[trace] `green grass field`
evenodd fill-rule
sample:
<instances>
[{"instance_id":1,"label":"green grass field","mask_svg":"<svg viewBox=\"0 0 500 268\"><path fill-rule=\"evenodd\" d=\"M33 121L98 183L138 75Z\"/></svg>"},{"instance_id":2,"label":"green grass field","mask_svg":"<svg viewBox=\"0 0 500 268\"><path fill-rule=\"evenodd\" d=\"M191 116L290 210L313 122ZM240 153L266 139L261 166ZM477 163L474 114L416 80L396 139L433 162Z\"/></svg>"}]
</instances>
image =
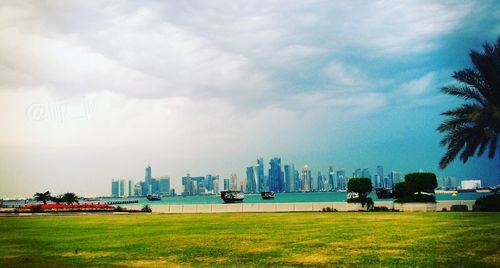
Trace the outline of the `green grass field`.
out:
<instances>
[{"instance_id":1,"label":"green grass field","mask_svg":"<svg viewBox=\"0 0 500 268\"><path fill-rule=\"evenodd\" d=\"M89 266L146 267L207 267L217 266L234 267L263 266L286 267L301 266L320 267L324 266L435 267L500 267L500 213L376 213L321 213L199 214L156 215L146 214L124 215L0 217L0 267L23 266L47 267Z\"/></svg>"}]
</instances>

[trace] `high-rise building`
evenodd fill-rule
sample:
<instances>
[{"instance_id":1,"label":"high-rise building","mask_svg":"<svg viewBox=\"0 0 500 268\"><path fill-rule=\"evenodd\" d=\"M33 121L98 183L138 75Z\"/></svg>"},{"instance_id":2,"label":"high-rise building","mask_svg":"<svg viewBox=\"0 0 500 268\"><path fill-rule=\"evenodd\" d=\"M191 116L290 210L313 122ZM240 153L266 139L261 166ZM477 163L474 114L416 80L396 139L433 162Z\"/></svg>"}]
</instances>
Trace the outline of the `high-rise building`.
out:
<instances>
[{"instance_id":1,"label":"high-rise building","mask_svg":"<svg viewBox=\"0 0 500 268\"><path fill-rule=\"evenodd\" d=\"M387 188L393 188L394 186L394 184L401 182L401 173L397 171L391 171L388 175L388 179L385 186Z\"/></svg>"},{"instance_id":2,"label":"high-rise building","mask_svg":"<svg viewBox=\"0 0 500 268\"><path fill-rule=\"evenodd\" d=\"M456 182L456 181L455 177L445 177L443 178L437 178L437 182L439 187L454 187L458 186Z\"/></svg>"},{"instance_id":3,"label":"high-rise building","mask_svg":"<svg viewBox=\"0 0 500 268\"><path fill-rule=\"evenodd\" d=\"M295 179L295 169L293 164L289 164L284 166L284 176L285 178L286 192L295 192L296 187L295 189L296 184Z\"/></svg>"},{"instance_id":4,"label":"high-rise building","mask_svg":"<svg viewBox=\"0 0 500 268\"><path fill-rule=\"evenodd\" d=\"M125 180L123 179L119 179L115 180L113 179L111 183L111 195L114 197L124 197L125 195Z\"/></svg>"},{"instance_id":5,"label":"high-rise building","mask_svg":"<svg viewBox=\"0 0 500 268\"><path fill-rule=\"evenodd\" d=\"M302 189L302 185L300 173L299 171L295 169L294 171L295 185L295 190L296 192L301 190Z\"/></svg>"},{"instance_id":6,"label":"high-rise building","mask_svg":"<svg viewBox=\"0 0 500 268\"><path fill-rule=\"evenodd\" d=\"M346 174L344 169L343 169L336 171L337 179L337 190L346 190L347 188L347 181Z\"/></svg>"},{"instance_id":7,"label":"high-rise building","mask_svg":"<svg viewBox=\"0 0 500 268\"><path fill-rule=\"evenodd\" d=\"M331 167L330 165L329 169L328 178L328 183L327 190L330 191L334 190L336 187L335 172L332 165Z\"/></svg>"},{"instance_id":8,"label":"high-rise building","mask_svg":"<svg viewBox=\"0 0 500 268\"><path fill-rule=\"evenodd\" d=\"M353 173L352 176L352 178L358 178L362 177L362 172L361 168L357 168Z\"/></svg>"},{"instance_id":9,"label":"high-rise building","mask_svg":"<svg viewBox=\"0 0 500 268\"><path fill-rule=\"evenodd\" d=\"M118 197L119 195L119 180L116 180L112 179L111 184L111 196L114 197Z\"/></svg>"},{"instance_id":10,"label":"high-rise building","mask_svg":"<svg viewBox=\"0 0 500 268\"><path fill-rule=\"evenodd\" d=\"M305 192L307 192L311 191L311 172L309 169L308 165L304 165L301 172L301 186L302 186L301 190Z\"/></svg>"},{"instance_id":11,"label":"high-rise building","mask_svg":"<svg viewBox=\"0 0 500 268\"><path fill-rule=\"evenodd\" d=\"M230 190L230 183L229 179L224 179L223 182L224 186L223 184L223 188L225 191Z\"/></svg>"},{"instance_id":12,"label":"high-rise building","mask_svg":"<svg viewBox=\"0 0 500 268\"><path fill-rule=\"evenodd\" d=\"M219 177L218 175L214 177L213 178L213 190L214 194L216 194L220 193Z\"/></svg>"},{"instance_id":13,"label":"high-rise building","mask_svg":"<svg viewBox=\"0 0 500 268\"><path fill-rule=\"evenodd\" d=\"M233 173L234 174L230 174L229 189L230 190L238 190L238 184L237 175Z\"/></svg>"},{"instance_id":14,"label":"high-rise building","mask_svg":"<svg viewBox=\"0 0 500 268\"><path fill-rule=\"evenodd\" d=\"M320 171L318 171L317 178L317 186L316 190L319 191L325 191L327 186L327 182L328 182L325 178Z\"/></svg>"},{"instance_id":15,"label":"high-rise building","mask_svg":"<svg viewBox=\"0 0 500 268\"><path fill-rule=\"evenodd\" d=\"M145 170L145 182L148 186L149 185L151 184L152 174L151 167L148 165Z\"/></svg>"},{"instance_id":16,"label":"high-rise building","mask_svg":"<svg viewBox=\"0 0 500 268\"><path fill-rule=\"evenodd\" d=\"M182 178L182 184L184 188L183 195L193 195L194 193L194 184L189 173L187 173L187 176L183 177Z\"/></svg>"},{"instance_id":17,"label":"high-rise building","mask_svg":"<svg viewBox=\"0 0 500 268\"><path fill-rule=\"evenodd\" d=\"M127 196L132 197L130 196L134 196L134 184L132 180L128 180L127 187Z\"/></svg>"},{"instance_id":18,"label":"high-rise building","mask_svg":"<svg viewBox=\"0 0 500 268\"><path fill-rule=\"evenodd\" d=\"M263 158L258 158L256 168L257 168L256 172L258 179L258 186L259 192L266 191L267 186L266 178L264 175L264 163Z\"/></svg>"},{"instance_id":19,"label":"high-rise building","mask_svg":"<svg viewBox=\"0 0 500 268\"><path fill-rule=\"evenodd\" d=\"M278 192L282 192L285 190L284 183L284 177L283 172L281 169L281 159L276 157L275 157L270 160L269 177L269 190L271 191Z\"/></svg>"},{"instance_id":20,"label":"high-rise building","mask_svg":"<svg viewBox=\"0 0 500 268\"><path fill-rule=\"evenodd\" d=\"M159 178L159 194L162 195L170 195L170 177L167 176Z\"/></svg>"},{"instance_id":21,"label":"high-rise building","mask_svg":"<svg viewBox=\"0 0 500 268\"><path fill-rule=\"evenodd\" d=\"M378 188L382 188L385 187L384 184L384 176L383 167L382 165L378 165L377 168L377 172L375 176L374 175L374 180L373 184Z\"/></svg>"},{"instance_id":22,"label":"high-rise building","mask_svg":"<svg viewBox=\"0 0 500 268\"><path fill-rule=\"evenodd\" d=\"M125 180L121 179L120 181L119 179L119 196L122 197L125 195Z\"/></svg>"},{"instance_id":23,"label":"high-rise building","mask_svg":"<svg viewBox=\"0 0 500 268\"><path fill-rule=\"evenodd\" d=\"M258 180L256 172L258 172L258 170L255 165L254 166L248 167L246 173L247 177L246 190L244 190L248 193L255 193L257 192L256 181Z\"/></svg>"},{"instance_id":24,"label":"high-rise building","mask_svg":"<svg viewBox=\"0 0 500 268\"><path fill-rule=\"evenodd\" d=\"M362 171L361 177L366 178L370 178L371 180L371 175L369 169L370 168L364 168Z\"/></svg>"}]
</instances>

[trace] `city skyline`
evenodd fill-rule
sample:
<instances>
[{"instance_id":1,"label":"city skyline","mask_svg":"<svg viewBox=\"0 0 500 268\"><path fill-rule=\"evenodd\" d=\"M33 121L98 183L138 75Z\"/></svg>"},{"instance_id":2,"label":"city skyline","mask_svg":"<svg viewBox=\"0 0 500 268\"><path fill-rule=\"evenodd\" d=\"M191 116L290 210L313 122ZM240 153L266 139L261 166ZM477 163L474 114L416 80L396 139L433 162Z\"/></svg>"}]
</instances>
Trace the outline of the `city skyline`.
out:
<instances>
[{"instance_id":1,"label":"city skyline","mask_svg":"<svg viewBox=\"0 0 500 268\"><path fill-rule=\"evenodd\" d=\"M255 156L262 156L268 162L274 156L281 155L281 167L291 162L299 172L307 162L316 177L318 169L328 178L328 166L343 167L348 178L356 168L370 167L371 176L376 174L376 165L406 173L421 169L436 173L438 177L481 178L484 184L500 184L500 159L474 158L464 164L457 160L444 170L438 170L438 162L447 149L438 145L442 136L436 129L444 119L441 113L458 105L459 100L441 93L438 89L453 82L452 72L471 66L468 54L471 49L480 50L483 43L496 41L500 32L499 1L437 1L396 2L336 2L328 1L273 3L237 1L195 2L83 2L3 1L0 7L0 110L0 195L29 195L47 189L56 192L74 192L83 195L107 195L111 178L142 178L144 166L151 165L161 174L169 175L175 181L188 173L197 175L218 174L224 179L235 173L237 178L244 178Z\"/></svg>"},{"instance_id":2,"label":"city skyline","mask_svg":"<svg viewBox=\"0 0 500 268\"><path fill-rule=\"evenodd\" d=\"M183 178L173 179L174 185L178 185L176 181L180 182L180 187L171 187L170 176L152 177L152 167L148 165L145 169L145 175L143 179L134 180L126 179L111 179L111 196L116 197L159 195L167 196L176 195L216 195L222 190L239 190L245 193L258 193L263 191L286 192L316 192L341 191L347 190L348 179L364 177L370 179L374 188L393 188L394 184L404 181L404 173L393 169L384 173L383 165L377 165L375 173L371 176L369 167L353 169L350 177L348 170L342 168L336 169L332 166L328 166L328 172L323 175L322 170L314 170L318 174L313 176L313 170L306 164L297 170L294 163L289 163L280 168L271 169L271 166L281 162L281 157L272 157L269 162L268 173L258 171L262 167L264 171L264 158L258 157L254 165L246 168L246 177L238 179L237 173L232 173L227 177L222 177L216 173L204 175L192 175L188 172ZM471 180L471 178L457 178L448 176L442 177L437 177L439 187L460 187L462 181L478 181L481 187L481 179ZM277 180L282 180L283 186L282 190L276 189ZM281 171L281 178L271 175L277 171ZM160 184L165 183L164 189L160 185L152 186L152 181ZM420 169L412 172L425 172ZM261 177L254 175L261 172ZM131 185L135 191L130 189ZM254 186L247 187L254 183Z\"/></svg>"}]
</instances>

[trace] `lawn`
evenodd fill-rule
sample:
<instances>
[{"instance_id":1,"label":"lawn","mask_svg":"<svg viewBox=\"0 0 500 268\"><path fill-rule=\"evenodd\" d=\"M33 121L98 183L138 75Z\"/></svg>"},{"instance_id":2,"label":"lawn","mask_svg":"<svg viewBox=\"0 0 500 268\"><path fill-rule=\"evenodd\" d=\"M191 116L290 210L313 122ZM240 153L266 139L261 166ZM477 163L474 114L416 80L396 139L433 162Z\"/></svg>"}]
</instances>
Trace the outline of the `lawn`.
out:
<instances>
[{"instance_id":1,"label":"lawn","mask_svg":"<svg viewBox=\"0 0 500 268\"><path fill-rule=\"evenodd\" d=\"M11 217L0 217L0 267L22 266L55 267L81 266L154 267L207 267L219 266L232 267L265 266L285 267L302 266L319 267L323 266L366 267L379 266L440 267L500 267L500 213L461 213L457 212L419 213L376 212L324 213L309 213L179 214L175 215L145 214L121 215Z\"/></svg>"}]
</instances>

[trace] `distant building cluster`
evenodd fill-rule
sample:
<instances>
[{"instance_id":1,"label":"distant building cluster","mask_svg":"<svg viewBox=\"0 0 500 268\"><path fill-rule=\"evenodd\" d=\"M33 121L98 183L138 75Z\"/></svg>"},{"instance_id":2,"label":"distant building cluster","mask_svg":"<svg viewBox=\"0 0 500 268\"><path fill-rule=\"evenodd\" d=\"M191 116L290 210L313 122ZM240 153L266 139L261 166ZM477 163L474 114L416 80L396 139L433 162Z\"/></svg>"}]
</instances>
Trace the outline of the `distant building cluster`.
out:
<instances>
[{"instance_id":1,"label":"distant building cluster","mask_svg":"<svg viewBox=\"0 0 500 268\"><path fill-rule=\"evenodd\" d=\"M192 176L188 174L182 177L182 195L186 196L219 194L221 190L237 190L247 193L257 193L266 191L283 192L313 192L346 191L349 178L370 178L374 188L393 188L394 184L405 180L399 171L391 171L386 174L382 165L377 166L374 176L372 175L369 168L356 168L349 176L344 169L335 170L332 165L328 168L328 172L324 173L320 171L314 174L308 165L304 165L300 170L296 169L294 164L290 163L282 166L281 157L272 157L269 162L269 166L266 173L263 158L258 158L255 164L246 168L246 179L238 181L237 175L233 173L229 177L222 180L222 185L220 185L219 175ZM170 176L165 176L157 178L152 177L151 166L146 166L144 180L134 184L133 180L115 179L111 180L111 196L116 197L158 195L165 196L176 195L175 190L170 187ZM463 180L458 183L454 177L437 178L438 188L442 190L455 189L472 189L481 188L481 180Z\"/></svg>"},{"instance_id":2,"label":"distant building cluster","mask_svg":"<svg viewBox=\"0 0 500 268\"><path fill-rule=\"evenodd\" d=\"M165 176L158 178L152 178L152 171L150 166L147 166L145 170L145 176L144 181L142 181L135 183L131 180L117 179L113 179L111 182L111 196L116 197L141 196L154 195L175 195L175 190L170 188L170 176Z\"/></svg>"},{"instance_id":3,"label":"distant building cluster","mask_svg":"<svg viewBox=\"0 0 500 268\"><path fill-rule=\"evenodd\" d=\"M375 187L392 188L393 184L401 181L401 173L397 171L392 171L385 175L383 170L383 166L378 166L376 175L372 176L368 168L358 168L348 177L344 169L335 170L331 165L326 175L318 171L315 177L308 165L304 165L300 171L295 168L294 164L287 164L282 167L281 158L275 157L270 160L267 175L265 175L264 162L262 158L257 159L256 164L246 168L246 182L241 184L241 190L247 193L255 193L264 191L285 192L306 192L329 191L343 191L347 189L347 185L349 178L358 178L363 177L370 178Z\"/></svg>"},{"instance_id":4,"label":"distant building cluster","mask_svg":"<svg viewBox=\"0 0 500 268\"><path fill-rule=\"evenodd\" d=\"M183 189L182 195L202 195L219 194L219 176L208 175L204 176L192 176L188 173L186 176L182 177L182 183Z\"/></svg>"}]
</instances>

